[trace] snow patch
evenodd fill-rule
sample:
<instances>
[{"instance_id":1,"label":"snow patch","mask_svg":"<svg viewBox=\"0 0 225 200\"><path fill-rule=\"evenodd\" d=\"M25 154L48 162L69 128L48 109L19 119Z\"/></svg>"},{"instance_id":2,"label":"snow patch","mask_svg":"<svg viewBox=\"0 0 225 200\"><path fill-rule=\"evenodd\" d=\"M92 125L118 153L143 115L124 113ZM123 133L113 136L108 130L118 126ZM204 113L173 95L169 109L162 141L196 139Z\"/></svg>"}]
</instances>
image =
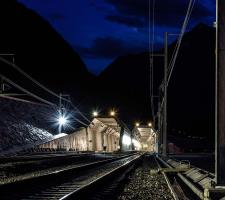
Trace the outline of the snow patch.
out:
<instances>
[{"instance_id":1,"label":"snow patch","mask_svg":"<svg viewBox=\"0 0 225 200\"><path fill-rule=\"evenodd\" d=\"M55 139L69 135L65 133L58 133L60 134L54 135L54 139Z\"/></svg>"}]
</instances>

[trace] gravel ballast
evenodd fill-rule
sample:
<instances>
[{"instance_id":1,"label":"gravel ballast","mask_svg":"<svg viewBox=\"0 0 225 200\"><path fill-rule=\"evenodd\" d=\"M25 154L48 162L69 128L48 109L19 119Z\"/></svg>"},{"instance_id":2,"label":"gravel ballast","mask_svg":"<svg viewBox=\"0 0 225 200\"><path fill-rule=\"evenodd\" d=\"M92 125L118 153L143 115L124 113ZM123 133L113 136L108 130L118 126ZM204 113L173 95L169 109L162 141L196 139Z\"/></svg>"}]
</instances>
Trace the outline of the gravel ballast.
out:
<instances>
[{"instance_id":1,"label":"gravel ballast","mask_svg":"<svg viewBox=\"0 0 225 200\"><path fill-rule=\"evenodd\" d=\"M173 198L168 187L163 175L161 174L155 173L151 173L151 170L157 170L157 164L154 159L154 157L150 155L145 155L147 156L144 156L143 160L140 166L128 177L128 181L125 185L124 189L118 198L118 200L172 200Z\"/></svg>"}]
</instances>

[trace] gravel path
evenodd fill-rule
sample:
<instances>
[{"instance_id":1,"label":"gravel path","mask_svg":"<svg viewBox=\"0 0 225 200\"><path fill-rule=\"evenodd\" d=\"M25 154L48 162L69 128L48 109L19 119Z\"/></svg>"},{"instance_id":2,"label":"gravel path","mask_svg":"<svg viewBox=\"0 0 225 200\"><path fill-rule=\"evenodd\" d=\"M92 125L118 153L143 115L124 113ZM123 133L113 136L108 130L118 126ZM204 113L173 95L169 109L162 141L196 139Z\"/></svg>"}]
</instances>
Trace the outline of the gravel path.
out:
<instances>
[{"instance_id":1,"label":"gravel path","mask_svg":"<svg viewBox=\"0 0 225 200\"><path fill-rule=\"evenodd\" d=\"M171 195L166 182L162 174L151 174L150 171L152 169L157 169L157 165L156 164L153 156L146 155L143 159L142 164L142 165L135 170L128 178L128 182L125 186L124 190L118 198L118 200L171 200L173 199L172 195Z\"/></svg>"}]
</instances>

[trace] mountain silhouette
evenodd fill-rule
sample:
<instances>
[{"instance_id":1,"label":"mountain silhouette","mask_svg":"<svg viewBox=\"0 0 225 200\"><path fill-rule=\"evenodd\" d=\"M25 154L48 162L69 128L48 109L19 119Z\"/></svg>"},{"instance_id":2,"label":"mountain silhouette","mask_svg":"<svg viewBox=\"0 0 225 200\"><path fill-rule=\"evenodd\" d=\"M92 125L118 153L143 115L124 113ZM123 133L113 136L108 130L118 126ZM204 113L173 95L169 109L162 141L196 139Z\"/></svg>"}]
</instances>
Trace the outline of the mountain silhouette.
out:
<instances>
[{"instance_id":1,"label":"mountain silhouette","mask_svg":"<svg viewBox=\"0 0 225 200\"><path fill-rule=\"evenodd\" d=\"M30 75L42 83L59 92L61 91L72 92L76 98L82 98L81 93L85 94L86 83L92 80L94 76L88 72L85 65L78 54L74 50L51 26L49 23L36 13L14 0L4 0L0 2L0 21L1 25L0 38L0 54L5 54L9 53L14 54L15 64ZM1 61L1 73L8 77L22 86L35 92L40 92L33 84L18 73L8 65L4 65ZM12 62L13 56L4 56L4 58Z\"/></svg>"},{"instance_id":2,"label":"mountain silhouette","mask_svg":"<svg viewBox=\"0 0 225 200\"><path fill-rule=\"evenodd\" d=\"M196 135L206 137L212 142L214 138L214 98L215 54L215 29L203 24L199 24L189 32L185 34L183 39L169 84L168 89L168 131L176 130L184 132L188 135ZM149 53L140 53L142 54L122 56L113 61L100 75L100 78L110 90L110 93L107 94L109 99L119 98L123 100L122 105L126 108L130 115L140 117L141 120L151 117L150 100L149 87L150 89L150 80ZM159 87L163 79L164 67L164 59L156 56L154 59L154 96L160 96ZM169 45L169 60L171 59L175 44L175 42ZM157 98L155 98L155 114L157 111ZM154 53L162 54L163 50Z\"/></svg>"},{"instance_id":3,"label":"mountain silhouette","mask_svg":"<svg viewBox=\"0 0 225 200\"><path fill-rule=\"evenodd\" d=\"M89 73L81 58L67 42L52 28L50 24L36 13L14 0L2 0L0 3L0 21L1 25L0 38L0 53L14 53L15 64L40 82L59 93L61 91L68 93L87 110L97 107L102 108L104 114L110 108L117 109L119 117L126 121L131 128L135 121L140 121L144 124L152 119L150 101L150 80L149 53L145 52L138 54L121 56L116 59L97 77ZM168 132L171 133L175 130L184 132L187 135L195 135L207 138L212 144L214 137L214 114L215 50L215 29L203 24L199 24L184 36L171 79L168 88ZM18 84L43 97L56 102L58 99L51 96L40 89L10 66L0 62L0 73L6 76L14 81ZM160 96L159 87L163 78L163 58L154 57L154 102L155 108L154 112L157 113L157 104L158 96ZM169 60L171 59L172 53L176 43L174 43L169 46ZM2 56L6 59L12 61L12 56ZM162 54L164 50L160 50L154 53Z\"/></svg>"}]
</instances>

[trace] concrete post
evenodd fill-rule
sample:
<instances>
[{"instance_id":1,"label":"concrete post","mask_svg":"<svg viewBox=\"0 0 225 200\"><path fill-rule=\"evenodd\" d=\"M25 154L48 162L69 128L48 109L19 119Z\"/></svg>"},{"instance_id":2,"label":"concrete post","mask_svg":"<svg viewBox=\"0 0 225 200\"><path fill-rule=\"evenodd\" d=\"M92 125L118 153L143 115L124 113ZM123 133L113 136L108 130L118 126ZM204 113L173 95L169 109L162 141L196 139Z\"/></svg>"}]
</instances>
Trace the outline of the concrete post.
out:
<instances>
[{"instance_id":1,"label":"concrete post","mask_svg":"<svg viewBox=\"0 0 225 200\"><path fill-rule=\"evenodd\" d=\"M167 70L168 62L167 64L168 60L168 34L169 33L165 32L165 45L164 54L165 52L164 69L164 102L163 119L163 156L166 156L167 154Z\"/></svg>"},{"instance_id":2,"label":"concrete post","mask_svg":"<svg viewBox=\"0 0 225 200\"><path fill-rule=\"evenodd\" d=\"M216 181L217 185L225 185L225 1L223 0L217 0L217 36L216 47L217 51L216 60L216 127L216 162Z\"/></svg>"}]
</instances>

